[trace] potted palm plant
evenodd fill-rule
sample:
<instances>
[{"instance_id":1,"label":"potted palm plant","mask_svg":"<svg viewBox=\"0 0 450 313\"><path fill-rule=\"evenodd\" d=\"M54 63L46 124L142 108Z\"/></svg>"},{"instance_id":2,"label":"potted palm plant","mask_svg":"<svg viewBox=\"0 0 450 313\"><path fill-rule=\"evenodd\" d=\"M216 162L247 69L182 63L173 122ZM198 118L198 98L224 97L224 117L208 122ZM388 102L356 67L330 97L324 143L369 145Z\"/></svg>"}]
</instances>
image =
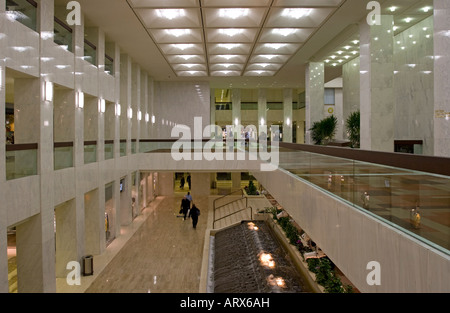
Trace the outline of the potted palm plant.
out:
<instances>
[{"instance_id":1,"label":"potted palm plant","mask_svg":"<svg viewBox=\"0 0 450 313\"><path fill-rule=\"evenodd\" d=\"M348 136L351 143L351 147L354 148L360 148L360 111L357 111L350 114L346 121L346 127Z\"/></svg>"},{"instance_id":2,"label":"potted palm plant","mask_svg":"<svg viewBox=\"0 0 450 313\"><path fill-rule=\"evenodd\" d=\"M319 121L314 123L311 129L311 133L312 139L316 145L326 145L333 140L336 133L337 127L337 118L333 115L330 116Z\"/></svg>"}]
</instances>

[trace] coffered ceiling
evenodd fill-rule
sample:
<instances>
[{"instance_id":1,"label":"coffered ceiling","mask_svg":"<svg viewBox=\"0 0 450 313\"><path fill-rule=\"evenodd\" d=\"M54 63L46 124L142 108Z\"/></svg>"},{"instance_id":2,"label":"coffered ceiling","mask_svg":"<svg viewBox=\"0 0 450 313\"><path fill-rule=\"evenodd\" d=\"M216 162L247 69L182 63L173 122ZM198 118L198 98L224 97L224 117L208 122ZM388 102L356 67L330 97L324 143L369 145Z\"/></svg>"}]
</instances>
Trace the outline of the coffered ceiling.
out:
<instances>
[{"instance_id":1,"label":"coffered ceiling","mask_svg":"<svg viewBox=\"0 0 450 313\"><path fill-rule=\"evenodd\" d=\"M364 22L369 12L366 0L79 0L84 14L87 27L101 27L105 32L107 40L116 42L123 52L127 54L157 81L208 81L212 88L227 88L231 87L246 88L304 88L305 66L310 61L328 61L324 80L329 81L341 75L342 65L359 55L359 23ZM394 14L395 34L432 14L432 0L379 0L383 14Z\"/></svg>"},{"instance_id":2,"label":"coffered ceiling","mask_svg":"<svg viewBox=\"0 0 450 313\"><path fill-rule=\"evenodd\" d=\"M177 76L195 76L199 77L218 76L238 77L243 76L275 76L278 72L345 0L229 0L128 0L129 4L160 51Z\"/></svg>"}]
</instances>

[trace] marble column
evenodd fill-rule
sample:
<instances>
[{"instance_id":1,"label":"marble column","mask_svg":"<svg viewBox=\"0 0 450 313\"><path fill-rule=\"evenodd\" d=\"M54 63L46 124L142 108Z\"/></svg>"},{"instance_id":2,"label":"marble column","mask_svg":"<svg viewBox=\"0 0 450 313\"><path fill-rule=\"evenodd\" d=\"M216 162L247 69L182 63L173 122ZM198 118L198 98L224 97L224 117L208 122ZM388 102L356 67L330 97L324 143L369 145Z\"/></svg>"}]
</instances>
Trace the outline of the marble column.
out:
<instances>
[{"instance_id":1,"label":"marble column","mask_svg":"<svg viewBox=\"0 0 450 313\"><path fill-rule=\"evenodd\" d=\"M130 155L131 151L131 147L130 143L131 139L131 119L128 118L128 113L132 106L131 101L131 96L132 62L130 57L125 54L121 54L120 77L120 102L121 106L120 127L120 140L127 140L127 155ZM133 116L135 113L133 111Z\"/></svg>"},{"instance_id":2,"label":"marble column","mask_svg":"<svg viewBox=\"0 0 450 313\"><path fill-rule=\"evenodd\" d=\"M172 196L174 193L174 173L172 172L159 172L158 175L158 195L165 196Z\"/></svg>"},{"instance_id":3,"label":"marble column","mask_svg":"<svg viewBox=\"0 0 450 313\"><path fill-rule=\"evenodd\" d=\"M216 125L216 112L215 93L215 89L211 89L210 92L210 124L212 125ZM212 139L215 135L211 134Z\"/></svg>"},{"instance_id":4,"label":"marble column","mask_svg":"<svg viewBox=\"0 0 450 313\"><path fill-rule=\"evenodd\" d=\"M324 62L311 62L306 65L305 96L305 125L306 129L305 142L307 144L313 144L310 130L314 122L321 121L324 117Z\"/></svg>"},{"instance_id":5,"label":"marble column","mask_svg":"<svg viewBox=\"0 0 450 313\"><path fill-rule=\"evenodd\" d=\"M259 127L264 126L268 127L267 114L267 89L263 89L261 88L259 89L258 90L258 123ZM267 134L269 130L268 128L265 132L265 134Z\"/></svg>"},{"instance_id":6,"label":"marble column","mask_svg":"<svg viewBox=\"0 0 450 313\"><path fill-rule=\"evenodd\" d=\"M194 202L195 204L195 201L196 197L205 196L209 196L210 194L211 180L210 182L211 177L210 173L195 173L195 172L191 174L192 184L191 193L193 197Z\"/></svg>"},{"instance_id":7,"label":"marble column","mask_svg":"<svg viewBox=\"0 0 450 313\"><path fill-rule=\"evenodd\" d=\"M0 211L0 283L0 293L7 293L9 289L8 286L8 279L7 248L7 224L6 220L7 216L7 212L5 208L1 208ZM0 57L0 107L5 108L5 81L6 77L5 72L4 60ZM0 163L0 198L4 200L6 196L5 192L6 176L6 166L4 161ZM0 127L0 155L5 157L6 153L5 144L6 146L6 139L5 127ZM5 121L5 110L1 109L0 112L0 121ZM4 55L2 39L0 37L0 55ZM0 0L0 12L4 11L5 5L4 1ZM0 26L3 26L1 19L0 20Z\"/></svg>"},{"instance_id":8,"label":"marble column","mask_svg":"<svg viewBox=\"0 0 450 313\"><path fill-rule=\"evenodd\" d=\"M241 125L241 91L242 90L234 88L236 89L232 89L232 125L235 127ZM241 134L235 132L234 138L240 138Z\"/></svg>"},{"instance_id":9,"label":"marble column","mask_svg":"<svg viewBox=\"0 0 450 313\"><path fill-rule=\"evenodd\" d=\"M232 190L241 189L241 172L233 172L231 173L232 183Z\"/></svg>"},{"instance_id":10,"label":"marble column","mask_svg":"<svg viewBox=\"0 0 450 313\"><path fill-rule=\"evenodd\" d=\"M71 200L60 205L55 208L56 231L55 235L56 245L56 276L60 278L65 278L67 274L66 266L70 262L79 260L77 245L77 237L73 236L77 231L76 209L75 200Z\"/></svg>"},{"instance_id":11,"label":"marble column","mask_svg":"<svg viewBox=\"0 0 450 313\"><path fill-rule=\"evenodd\" d=\"M393 20L393 16L386 16L384 14L381 18L381 25L370 25L365 21L360 24L360 69L361 77L360 81L361 117L361 149L368 150L394 152L394 146L395 97L393 85L394 79L394 61L393 57L394 39L392 30Z\"/></svg>"},{"instance_id":12,"label":"marble column","mask_svg":"<svg viewBox=\"0 0 450 313\"><path fill-rule=\"evenodd\" d=\"M292 143L293 138L292 134L293 128L293 108L292 110L293 103L292 105L293 99L293 90L291 89L284 89L283 92L283 107L284 117L283 132L283 136L282 140L283 142Z\"/></svg>"},{"instance_id":13,"label":"marble column","mask_svg":"<svg viewBox=\"0 0 450 313\"><path fill-rule=\"evenodd\" d=\"M54 183L53 174L54 170L53 153L54 144L53 113L54 97L45 100L45 88L47 84L52 82L42 75L39 79L24 79L21 83L21 88L25 88L22 93L15 93L15 100L18 104L17 111L22 107L26 107L30 109L18 112L25 120L36 121L28 125L22 125L24 131L23 138L28 137L25 133L34 133L33 137L37 137L37 142L39 146L38 153L38 170L40 182L40 213L32 217L25 222L17 226L17 240L18 292L24 292L51 293L56 291L55 252L54 213ZM53 15L54 5L53 1L41 2L38 12L40 23L40 32L47 34L53 32ZM41 36L41 50L44 46L44 42L48 36Z\"/></svg>"},{"instance_id":14,"label":"marble column","mask_svg":"<svg viewBox=\"0 0 450 313\"><path fill-rule=\"evenodd\" d=\"M342 71L343 83L343 116L344 124L348 118L352 113L360 110L360 59L359 57L343 65ZM343 138L348 139L347 131L344 126L343 133Z\"/></svg>"},{"instance_id":15,"label":"marble column","mask_svg":"<svg viewBox=\"0 0 450 313\"><path fill-rule=\"evenodd\" d=\"M149 139L154 138L156 138L156 126L153 120L155 114L154 101L155 101L154 96L155 95L154 88L154 82L153 78L149 77L148 82L149 112L149 119L150 117L149 126Z\"/></svg>"},{"instance_id":16,"label":"marble column","mask_svg":"<svg viewBox=\"0 0 450 313\"><path fill-rule=\"evenodd\" d=\"M435 101L434 131L434 154L437 156L450 157L450 67L450 2L446 0L434 0L434 53L435 57L434 64L434 97Z\"/></svg>"}]
</instances>

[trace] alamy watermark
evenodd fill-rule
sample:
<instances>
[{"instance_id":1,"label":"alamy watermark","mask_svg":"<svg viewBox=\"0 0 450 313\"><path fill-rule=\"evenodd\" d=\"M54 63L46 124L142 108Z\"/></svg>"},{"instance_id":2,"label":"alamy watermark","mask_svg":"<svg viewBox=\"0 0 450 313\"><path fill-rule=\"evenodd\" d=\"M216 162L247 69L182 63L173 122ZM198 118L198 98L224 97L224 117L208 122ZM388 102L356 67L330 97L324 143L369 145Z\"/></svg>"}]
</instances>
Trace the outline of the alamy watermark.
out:
<instances>
[{"instance_id":1,"label":"alamy watermark","mask_svg":"<svg viewBox=\"0 0 450 313\"><path fill-rule=\"evenodd\" d=\"M171 155L174 161L191 161L193 156L193 160L198 161L204 160L209 161L221 161L225 160L230 161L238 160L243 161L248 159L250 161L267 161L260 164L260 171L273 171L278 169L279 161L279 145L277 140L280 132L278 126L270 126L270 134L273 135L275 140L272 140L270 146L270 153L268 150L268 127L260 124L259 128L253 125L248 126L236 125L228 125L225 132L217 125L209 125L203 128L203 121L202 117L194 117L194 130L185 125L177 125L171 130L171 138L180 138L171 146ZM204 144L203 138L212 138Z\"/></svg>"}]
</instances>

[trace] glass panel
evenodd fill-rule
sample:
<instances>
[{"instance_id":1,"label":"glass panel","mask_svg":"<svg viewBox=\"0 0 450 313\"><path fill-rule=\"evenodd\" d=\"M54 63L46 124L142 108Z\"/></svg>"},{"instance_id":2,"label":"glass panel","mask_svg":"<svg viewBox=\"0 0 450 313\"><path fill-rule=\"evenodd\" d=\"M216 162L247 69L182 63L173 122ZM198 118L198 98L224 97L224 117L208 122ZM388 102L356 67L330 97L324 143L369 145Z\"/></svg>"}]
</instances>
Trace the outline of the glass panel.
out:
<instances>
[{"instance_id":1,"label":"glass panel","mask_svg":"<svg viewBox=\"0 0 450 313\"><path fill-rule=\"evenodd\" d=\"M73 167L73 146L69 146L71 147L62 147L54 148L54 168L55 170L59 170Z\"/></svg>"},{"instance_id":2,"label":"glass panel","mask_svg":"<svg viewBox=\"0 0 450 313\"><path fill-rule=\"evenodd\" d=\"M449 254L450 246L450 225L448 217L450 213L450 188L449 177L364 162L295 150L280 148L280 167L315 185L331 195L344 200L353 206L412 236L429 245Z\"/></svg>"},{"instance_id":3,"label":"glass panel","mask_svg":"<svg viewBox=\"0 0 450 313\"><path fill-rule=\"evenodd\" d=\"M105 156L105 160L113 159L114 157L114 143L110 144L105 144L105 150L104 152Z\"/></svg>"},{"instance_id":4,"label":"glass panel","mask_svg":"<svg viewBox=\"0 0 450 313\"><path fill-rule=\"evenodd\" d=\"M84 148L84 158L85 164L88 164L97 162L97 145L85 145Z\"/></svg>"},{"instance_id":5,"label":"glass panel","mask_svg":"<svg viewBox=\"0 0 450 313\"><path fill-rule=\"evenodd\" d=\"M93 44L86 40L85 39L84 50L84 59L90 63L96 66L97 66L97 53L96 48Z\"/></svg>"},{"instance_id":6,"label":"glass panel","mask_svg":"<svg viewBox=\"0 0 450 313\"><path fill-rule=\"evenodd\" d=\"M131 144L131 152L132 154L136 154L136 141L132 141Z\"/></svg>"},{"instance_id":7,"label":"glass panel","mask_svg":"<svg viewBox=\"0 0 450 313\"><path fill-rule=\"evenodd\" d=\"M120 145L120 156L122 157L127 155L126 148L127 150L127 143L125 142L121 142Z\"/></svg>"},{"instance_id":8,"label":"glass panel","mask_svg":"<svg viewBox=\"0 0 450 313\"><path fill-rule=\"evenodd\" d=\"M11 180L31 176L37 175L37 148L32 150L8 151L6 153L6 179Z\"/></svg>"},{"instance_id":9,"label":"glass panel","mask_svg":"<svg viewBox=\"0 0 450 313\"><path fill-rule=\"evenodd\" d=\"M19 22L33 30L37 32L37 2L30 0L6 0L6 13L8 18L13 19Z\"/></svg>"},{"instance_id":10,"label":"glass panel","mask_svg":"<svg viewBox=\"0 0 450 313\"><path fill-rule=\"evenodd\" d=\"M62 21L59 18L58 20L55 16L54 29L54 42L62 47L66 50L72 52L73 52L72 35L72 29Z\"/></svg>"},{"instance_id":11,"label":"glass panel","mask_svg":"<svg viewBox=\"0 0 450 313\"><path fill-rule=\"evenodd\" d=\"M114 76L114 60L110 57L107 55L105 55L105 72L109 74L110 75Z\"/></svg>"}]
</instances>

